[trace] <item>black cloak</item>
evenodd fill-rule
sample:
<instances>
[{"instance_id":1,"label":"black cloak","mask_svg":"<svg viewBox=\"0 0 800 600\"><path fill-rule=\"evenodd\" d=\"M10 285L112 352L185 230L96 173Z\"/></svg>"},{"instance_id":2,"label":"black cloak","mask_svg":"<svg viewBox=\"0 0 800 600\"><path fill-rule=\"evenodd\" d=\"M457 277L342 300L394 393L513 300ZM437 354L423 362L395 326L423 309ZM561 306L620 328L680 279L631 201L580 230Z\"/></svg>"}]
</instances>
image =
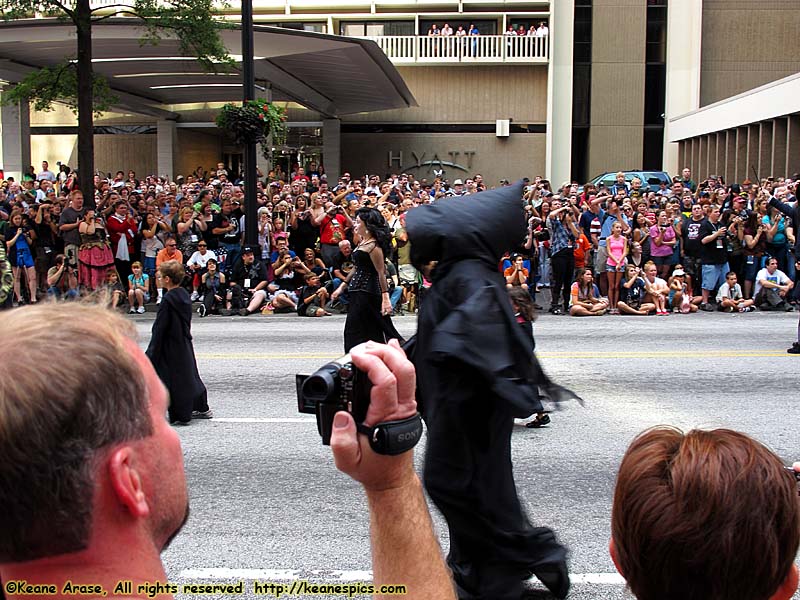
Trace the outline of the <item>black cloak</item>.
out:
<instances>
[{"instance_id":1,"label":"black cloak","mask_svg":"<svg viewBox=\"0 0 800 600\"><path fill-rule=\"evenodd\" d=\"M424 478L426 490L448 522L451 546L448 560L462 598L504 599L521 597L522 581L534 573L551 571L564 564L566 553L549 528L531 526L518 500L511 463L510 441L515 417L525 417L542 410L538 388L558 399L562 390L547 380L516 321L498 264L504 252L524 239L526 222L522 201L522 183L470 196L444 200L408 211L406 222L413 263L419 267L436 260L431 290L421 305L413 361L417 370L418 396L429 432Z\"/></svg>"},{"instance_id":2,"label":"black cloak","mask_svg":"<svg viewBox=\"0 0 800 600\"><path fill-rule=\"evenodd\" d=\"M159 376L170 393L169 416L170 422L179 421L187 422L191 420L193 411L208 411L207 390L199 375L192 343L191 328L192 306L188 293L180 286L165 293L159 307L157 315L152 327L151 339L146 352Z\"/></svg>"}]
</instances>

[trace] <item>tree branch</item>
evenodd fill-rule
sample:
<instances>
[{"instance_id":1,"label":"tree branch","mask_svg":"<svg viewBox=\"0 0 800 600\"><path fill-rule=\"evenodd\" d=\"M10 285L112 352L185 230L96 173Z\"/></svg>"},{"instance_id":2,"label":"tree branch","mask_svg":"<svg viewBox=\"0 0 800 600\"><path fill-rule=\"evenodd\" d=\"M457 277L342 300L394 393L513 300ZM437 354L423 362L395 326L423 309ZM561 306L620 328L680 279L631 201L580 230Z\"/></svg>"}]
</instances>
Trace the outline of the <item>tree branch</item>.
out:
<instances>
[{"instance_id":1,"label":"tree branch","mask_svg":"<svg viewBox=\"0 0 800 600\"><path fill-rule=\"evenodd\" d=\"M96 18L91 19L92 24L98 23L107 19L116 17L122 14L123 15L127 14L133 17L142 18L138 13L131 11L125 10L123 11L117 11L111 14Z\"/></svg>"},{"instance_id":2,"label":"tree branch","mask_svg":"<svg viewBox=\"0 0 800 600\"><path fill-rule=\"evenodd\" d=\"M73 10L68 8L58 0L47 0L47 3L53 4L69 16L69 17L74 23L75 19L75 14Z\"/></svg>"},{"instance_id":3,"label":"tree branch","mask_svg":"<svg viewBox=\"0 0 800 600\"><path fill-rule=\"evenodd\" d=\"M108 5L99 6L95 8L90 10L90 13L96 13L96 12L113 8L122 8L129 9L135 12L136 7L131 5L121 4L112 4Z\"/></svg>"}]
</instances>

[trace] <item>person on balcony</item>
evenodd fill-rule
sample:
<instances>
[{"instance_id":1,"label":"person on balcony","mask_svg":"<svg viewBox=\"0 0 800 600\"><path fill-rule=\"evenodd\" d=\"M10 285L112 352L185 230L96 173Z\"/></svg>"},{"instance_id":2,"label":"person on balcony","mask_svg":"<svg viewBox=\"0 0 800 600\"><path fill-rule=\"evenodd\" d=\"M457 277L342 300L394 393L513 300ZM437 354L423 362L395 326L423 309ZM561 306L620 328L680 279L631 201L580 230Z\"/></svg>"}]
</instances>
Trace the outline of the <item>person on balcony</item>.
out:
<instances>
[{"instance_id":1,"label":"person on balcony","mask_svg":"<svg viewBox=\"0 0 800 600\"><path fill-rule=\"evenodd\" d=\"M469 29L468 35L474 37L470 44L470 56L477 56L477 48L478 42L474 38L480 35L480 31L474 24L470 24Z\"/></svg>"}]
</instances>

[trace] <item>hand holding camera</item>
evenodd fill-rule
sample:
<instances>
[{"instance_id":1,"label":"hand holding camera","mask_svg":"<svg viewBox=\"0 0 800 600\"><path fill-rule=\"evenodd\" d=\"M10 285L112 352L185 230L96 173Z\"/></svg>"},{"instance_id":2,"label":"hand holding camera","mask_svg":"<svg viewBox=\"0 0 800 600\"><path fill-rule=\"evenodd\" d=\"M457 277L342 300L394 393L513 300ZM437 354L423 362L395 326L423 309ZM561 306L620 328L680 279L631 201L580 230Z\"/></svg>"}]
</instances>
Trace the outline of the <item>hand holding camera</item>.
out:
<instances>
[{"instance_id":1,"label":"hand holding camera","mask_svg":"<svg viewBox=\"0 0 800 600\"><path fill-rule=\"evenodd\" d=\"M395 339L387 345L370 342L357 346L352 353L325 365L310 376L297 375L298 407L300 413L316 414L318 429L324 444L332 445L338 468L369 488L387 490L394 478L391 472L396 465L411 465L411 453L407 453L418 441L422 432L421 420L416 411L415 391L416 385L414 368ZM380 455L405 455L403 460L392 460ZM365 434L357 438L356 431ZM381 468L388 470L381 474Z\"/></svg>"},{"instance_id":2,"label":"hand holding camera","mask_svg":"<svg viewBox=\"0 0 800 600\"><path fill-rule=\"evenodd\" d=\"M415 371L396 339L386 345L369 342L353 349L351 356L353 364L371 382L370 400L363 423L369 427L416 418L419 429L405 433L418 439L421 432L421 425L417 416L415 395L416 385ZM401 487L414 477L412 452L404 452L396 457L381 455L374 452L366 436L357 434L356 422L350 413L341 411L334 415L331 439L331 444L337 468L363 484L367 491L380 491Z\"/></svg>"}]
</instances>

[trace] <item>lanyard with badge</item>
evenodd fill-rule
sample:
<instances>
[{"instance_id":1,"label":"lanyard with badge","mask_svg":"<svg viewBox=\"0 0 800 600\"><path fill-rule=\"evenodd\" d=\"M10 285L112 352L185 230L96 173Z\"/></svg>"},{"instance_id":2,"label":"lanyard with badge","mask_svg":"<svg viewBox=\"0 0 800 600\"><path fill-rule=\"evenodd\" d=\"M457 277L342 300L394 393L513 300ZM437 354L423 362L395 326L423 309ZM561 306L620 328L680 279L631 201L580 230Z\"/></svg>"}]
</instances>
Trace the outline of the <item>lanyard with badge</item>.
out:
<instances>
[{"instance_id":1,"label":"lanyard with badge","mask_svg":"<svg viewBox=\"0 0 800 600\"><path fill-rule=\"evenodd\" d=\"M724 249L723 240L722 241L722 236L718 236L716 239L716 248L719 249ZM714 223L710 223L710 225L714 228L712 233L716 234L720 227Z\"/></svg>"}]
</instances>

